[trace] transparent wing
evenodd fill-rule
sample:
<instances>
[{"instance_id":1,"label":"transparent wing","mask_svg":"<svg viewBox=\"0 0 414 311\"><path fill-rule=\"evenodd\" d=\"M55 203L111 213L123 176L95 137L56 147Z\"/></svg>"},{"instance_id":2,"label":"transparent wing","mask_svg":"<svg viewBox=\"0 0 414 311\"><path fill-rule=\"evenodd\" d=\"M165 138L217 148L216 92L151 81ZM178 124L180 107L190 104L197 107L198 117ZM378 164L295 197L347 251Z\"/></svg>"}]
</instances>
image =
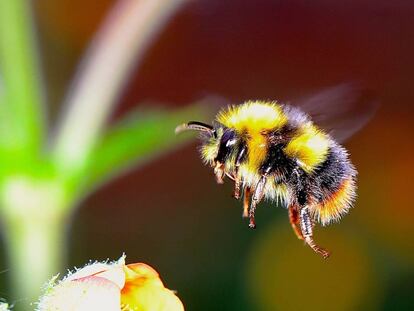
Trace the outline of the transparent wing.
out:
<instances>
[{"instance_id":1,"label":"transparent wing","mask_svg":"<svg viewBox=\"0 0 414 311\"><path fill-rule=\"evenodd\" d=\"M300 108L305 112L309 114L315 124L319 126L334 137L339 142L343 142L358 131L373 117L379 105L378 101L370 92L355 84L341 84L337 86L328 88L316 94L305 99L295 102L294 105Z\"/></svg>"}]
</instances>

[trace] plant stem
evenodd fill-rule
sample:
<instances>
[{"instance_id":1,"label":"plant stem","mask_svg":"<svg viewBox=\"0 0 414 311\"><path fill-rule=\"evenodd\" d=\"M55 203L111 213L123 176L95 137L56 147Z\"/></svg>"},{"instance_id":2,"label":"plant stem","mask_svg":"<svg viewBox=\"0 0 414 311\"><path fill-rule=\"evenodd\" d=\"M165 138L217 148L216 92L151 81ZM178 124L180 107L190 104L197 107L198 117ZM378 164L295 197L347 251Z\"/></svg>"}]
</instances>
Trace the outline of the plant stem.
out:
<instances>
[{"instance_id":1,"label":"plant stem","mask_svg":"<svg viewBox=\"0 0 414 311\"><path fill-rule=\"evenodd\" d=\"M37 301L43 285L54 275L60 272L64 257L67 215L63 206L62 193L55 183L36 180L23 176L9 180L3 189L2 198L2 219L9 259L10 275L13 295L16 302L16 309L25 310L30 310L29 304Z\"/></svg>"},{"instance_id":2,"label":"plant stem","mask_svg":"<svg viewBox=\"0 0 414 311\"><path fill-rule=\"evenodd\" d=\"M139 65L145 52L165 23L172 14L184 0L120 0L107 18L101 30L97 35L80 67L72 88L66 101L66 110L57 131L52 152L56 163L66 172L76 172L83 166L104 125L110 116L122 88L131 71Z\"/></svg>"},{"instance_id":3,"label":"plant stem","mask_svg":"<svg viewBox=\"0 0 414 311\"><path fill-rule=\"evenodd\" d=\"M0 112L1 122L0 141L1 147L13 151L17 151L24 155L30 155L37 154L44 141L44 120L43 101L41 89L41 81L39 72L31 12L30 1L24 0L0 0L0 88L2 93Z\"/></svg>"}]
</instances>

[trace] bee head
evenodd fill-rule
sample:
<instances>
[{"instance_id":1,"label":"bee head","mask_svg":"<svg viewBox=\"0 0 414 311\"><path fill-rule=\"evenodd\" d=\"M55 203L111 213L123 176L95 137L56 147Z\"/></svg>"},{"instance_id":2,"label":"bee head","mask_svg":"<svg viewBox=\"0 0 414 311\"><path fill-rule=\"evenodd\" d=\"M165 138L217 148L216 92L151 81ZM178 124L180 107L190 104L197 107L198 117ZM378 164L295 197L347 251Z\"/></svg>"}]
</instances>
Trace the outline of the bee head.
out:
<instances>
[{"instance_id":1,"label":"bee head","mask_svg":"<svg viewBox=\"0 0 414 311\"><path fill-rule=\"evenodd\" d=\"M200 149L202 158L205 164L215 167L218 165L224 164L236 142L236 135L234 131L218 123L213 126L202 123L200 122L192 121L181 125L176 128L176 133L188 130L195 130L200 132L200 137L202 144Z\"/></svg>"},{"instance_id":2,"label":"bee head","mask_svg":"<svg viewBox=\"0 0 414 311\"><path fill-rule=\"evenodd\" d=\"M219 145L222 134L223 136L223 131L221 127L214 128L213 126L201 122L195 121L191 121L178 126L175 130L176 134L180 133L184 131L193 130L200 132L200 137L202 141L201 152L203 160L208 164L213 164L216 157L218 153Z\"/></svg>"}]
</instances>

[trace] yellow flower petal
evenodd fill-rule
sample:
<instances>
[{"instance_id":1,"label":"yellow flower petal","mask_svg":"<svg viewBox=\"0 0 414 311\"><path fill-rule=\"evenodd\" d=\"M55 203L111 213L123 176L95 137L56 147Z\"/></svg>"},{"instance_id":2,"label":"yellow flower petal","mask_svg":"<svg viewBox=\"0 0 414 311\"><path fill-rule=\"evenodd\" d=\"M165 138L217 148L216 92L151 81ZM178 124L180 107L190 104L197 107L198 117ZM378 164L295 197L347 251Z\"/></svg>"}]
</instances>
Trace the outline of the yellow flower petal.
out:
<instances>
[{"instance_id":1,"label":"yellow flower petal","mask_svg":"<svg viewBox=\"0 0 414 311\"><path fill-rule=\"evenodd\" d=\"M94 263L86 266L70 274L56 285L54 280L51 281L51 285L39 302L38 311L84 311L89 310L114 311L183 311L184 307L178 297L170 290L165 288L157 272L149 266L141 263L125 265L125 256L122 256L118 261L109 264L105 263Z\"/></svg>"},{"instance_id":2,"label":"yellow flower petal","mask_svg":"<svg viewBox=\"0 0 414 311\"><path fill-rule=\"evenodd\" d=\"M147 265L143 264L132 264L124 267L125 274L126 276L125 285L121 292L121 298L122 310L129 311L183 311L184 309L183 305L177 296L169 289L165 288L156 271Z\"/></svg>"}]
</instances>

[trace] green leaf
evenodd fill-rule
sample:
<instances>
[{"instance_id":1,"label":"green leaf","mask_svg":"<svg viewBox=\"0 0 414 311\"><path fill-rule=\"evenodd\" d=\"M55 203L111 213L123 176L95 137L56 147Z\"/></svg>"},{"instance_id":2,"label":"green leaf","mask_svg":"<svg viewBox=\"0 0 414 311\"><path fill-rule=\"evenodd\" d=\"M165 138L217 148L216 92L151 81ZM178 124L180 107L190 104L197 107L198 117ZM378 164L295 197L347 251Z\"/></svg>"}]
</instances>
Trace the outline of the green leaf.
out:
<instances>
[{"instance_id":1,"label":"green leaf","mask_svg":"<svg viewBox=\"0 0 414 311\"><path fill-rule=\"evenodd\" d=\"M170 111L162 108L156 109L139 110L132 113L108 131L94 149L91 155L89 163L84 172L86 180L86 189L89 190L130 169L143 164L166 152L178 147L194 137L189 135L175 135L175 126L191 120L210 120L212 114L206 105L199 104Z\"/></svg>"}]
</instances>

